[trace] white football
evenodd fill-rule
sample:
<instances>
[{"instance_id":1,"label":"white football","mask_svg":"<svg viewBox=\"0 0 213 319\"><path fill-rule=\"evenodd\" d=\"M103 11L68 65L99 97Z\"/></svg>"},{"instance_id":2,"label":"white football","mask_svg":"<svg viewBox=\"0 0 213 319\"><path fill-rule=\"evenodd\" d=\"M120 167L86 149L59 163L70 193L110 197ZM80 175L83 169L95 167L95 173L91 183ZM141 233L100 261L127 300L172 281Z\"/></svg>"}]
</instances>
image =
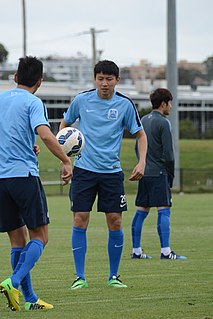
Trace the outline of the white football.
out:
<instances>
[{"instance_id":1,"label":"white football","mask_svg":"<svg viewBox=\"0 0 213 319\"><path fill-rule=\"evenodd\" d=\"M65 127L57 133L56 137L63 150L69 157L79 155L83 148L85 142L83 134L77 129L73 127Z\"/></svg>"}]
</instances>

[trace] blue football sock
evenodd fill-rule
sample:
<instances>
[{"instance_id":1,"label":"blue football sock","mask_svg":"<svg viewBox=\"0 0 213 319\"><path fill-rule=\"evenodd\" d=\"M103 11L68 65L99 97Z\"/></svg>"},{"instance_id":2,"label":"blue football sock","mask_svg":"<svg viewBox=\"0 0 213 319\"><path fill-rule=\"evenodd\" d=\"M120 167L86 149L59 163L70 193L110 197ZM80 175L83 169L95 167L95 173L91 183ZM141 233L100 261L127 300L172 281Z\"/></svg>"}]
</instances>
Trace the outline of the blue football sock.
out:
<instances>
[{"instance_id":1,"label":"blue football sock","mask_svg":"<svg viewBox=\"0 0 213 319\"><path fill-rule=\"evenodd\" d=\"M141 210L136 210L136 212L132 222L132 240L133 248L137 248L141 247L141 243L142 229L143 223L148 214L148 212Z\"/></svg>"},{"instance_id":2,"label":"blue football sock","mask_svg":"<svg viewBox=\"0 0 213 319\"><path fill-rule=\"evenodd\" d=\"M123 230L113 231L109 230L108 247L108 254L109 258L110 270L109 281L112 277L113 276L117 276L118 274L118 270L120 262L122 252L123 248L124 238Z\"/></svg>"},{"instance_id":3,"label":"blue football sock","mask_svg":"<svg viewBox=\"0 0 213 319\"><path fill-rule=\"evenodd\" d=\"M23 279L20 284L25 301L25 302L29 302L34 303L38 300L38 298L33 289L32 286L30 272L23 278ZM11 265L13 270L14 270L19 261L20 255L23 249L23 247L18 247L20 248L11 248Z\"/></svg>"},{"instance_id":4,"label":"blue football sock","mask_svg":"<svg viewBox=\"0 0 213 319\"><path fill-rule=\"evenodd\" d=\"M160 240L161 248L168 247L170 247L170 208L166 208L158 210L158 221L157 228Z\"/></svg>"},{"instance_id":5,"label":"blue football sock","mask_svg":"<svg viewBox=\"0 0 213 319\"><path fill-rule=\"evenodd\" d=\"M20 255L20 257L13 273L11 277L10 276L14 288L18 289L18 287L24 278L30 271L38 260L41 255L44 248L44 244L39 240L32 240L28 242L28 243L23 249Z\"/></svg>"},{"instance_id":6,"label":"blue football sock","mask_svg":"<svg viewBox=\"0 0 213 319\"><path fill-rule=\"evenodd\" d=\"M84 270L85 266L85 261L86 253L87 249L86 228L74 227L72 229L72 250L74 258L75 267L76 271L76 276L79 277L80 277L85 280Z\"/></svg>"}]
</instances>

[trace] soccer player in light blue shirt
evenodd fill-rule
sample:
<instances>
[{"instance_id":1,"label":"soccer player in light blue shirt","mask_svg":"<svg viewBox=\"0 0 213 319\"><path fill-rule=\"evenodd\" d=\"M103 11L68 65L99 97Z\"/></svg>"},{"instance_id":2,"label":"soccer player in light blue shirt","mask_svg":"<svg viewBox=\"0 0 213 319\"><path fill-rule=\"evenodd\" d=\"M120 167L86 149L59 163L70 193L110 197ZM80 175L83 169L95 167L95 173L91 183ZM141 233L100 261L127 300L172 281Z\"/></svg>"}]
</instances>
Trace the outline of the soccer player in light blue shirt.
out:
<instances>
[{"instance_id":1,"label":"soccer player in light blue shirt","mask_svg":"<svg viewBox=\"0 0 213 319\"><path fill-rule=\"evenodd\" d=\"M97 194L98 196L97 210L105 213L108 227L108 242L109 274L107 286L112 287L126 288L127 286L119 280L118 270L122 253L123 244L122 215L122 211L127 211L127 206L123 183L124 177L120 163L120 150L125 127L133 134L137 137L140 156L140 160L133 170L129 180L139 180L144 174L145 161L147 146L146 136L136 108L132 100L115 90L115 86L119 83L119 67L112 61L104 60L97 63L94 69L94 77L97 88L81 93L76 96L65 114L59 129L72 125L78 119L78 129L83 133L85 140L85 145L80 156L75 157L72 181L70 191L71 208L74 214L74 225L72 231L72 248L76 271L76 279L72 285L71 289L87 288L88 284L86 280L84 270L87 245L86 232L89 221L89 215Z\"/></svg>"},{"instance_id":2,"label":"soccer player in light blue shirt","mask_svg":"<svg viewBox=\"0 0 213 319\"><path fill-rule=\"evenodd\" d=\"M13 271L12 275L0 283L0 290L7 298L9 308L14 311L20 311L19 294L19 285L21 286L25 301L25 310L48 310L53 308L53 305L47 303L38 298L32 287L30 272L40 257L45 246L48 240L48 230L49 218L45 194L39 178L38 166L36 156L39 152L39 148L34 144L36 134L38 134L50 151L58 158L62 161L62 178L67 184L72 176L72 168L70 160L64 153L55 137L52 133L49 126L46 109L41 100L37 97L34 94L40 86L42 81L43 65L41 61L34 57L26 57L20 59L17 72L15 75L16 88L0 94L0 108L1 112L0 121L0 159L0 232L7 232L11 245L11 264ZM27 228L30 240L27 244Z\"/></svg>"}]
</instances>

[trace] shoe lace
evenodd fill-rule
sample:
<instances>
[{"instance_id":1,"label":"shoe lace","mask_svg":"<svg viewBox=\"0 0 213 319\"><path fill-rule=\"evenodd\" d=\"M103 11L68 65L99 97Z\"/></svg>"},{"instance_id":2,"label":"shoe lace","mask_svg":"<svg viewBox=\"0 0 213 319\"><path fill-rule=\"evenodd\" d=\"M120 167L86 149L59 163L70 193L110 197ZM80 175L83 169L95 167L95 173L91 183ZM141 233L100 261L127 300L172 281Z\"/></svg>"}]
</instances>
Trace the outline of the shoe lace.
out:
<instances>
[{"instance_id":1,"label":"shoe lace","mask_svg":"<svg viewBox=\"0 0 213 319\"><path fill-rule=\"evenodd\" d=\"M81 277L77 277L73 282L72 285L81 279Z\"/></svg>"},{"instance_id":2,"label":"shoe lace","mask_svg":"<svg viewBox=\"0 0 213 319\"><path fill-rule=\"evenodd\" d=\"M142 248L141 258L147 259L146 258L147 256L143 249Z\"/></svg>"},{"instance_id":3,"label":"shoe lace","mask_svg":"<svg viewBox=\"0 0 213 319\"><path fill-rule=\"evenodd\" d=\"M120 275L116 276L113 276L112 279L116 280L122 283L123 282L119 279Z\"/></svg>"}]
</instances>

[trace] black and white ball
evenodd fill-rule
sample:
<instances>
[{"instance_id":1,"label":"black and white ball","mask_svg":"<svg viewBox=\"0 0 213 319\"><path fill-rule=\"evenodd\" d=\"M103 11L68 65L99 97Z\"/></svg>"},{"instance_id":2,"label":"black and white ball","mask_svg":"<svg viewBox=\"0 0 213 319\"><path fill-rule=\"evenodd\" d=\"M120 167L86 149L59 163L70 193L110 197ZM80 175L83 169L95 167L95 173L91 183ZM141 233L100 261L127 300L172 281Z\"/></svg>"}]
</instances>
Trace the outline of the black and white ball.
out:
<instances>
[{"instance_id":1,"label":"black and white ball","mask_svg":"<svg viewBox=\"0 0 213 319\"><path fill-rule=\"evenodd\" d=\"M73 127L65 127L57 133L56 137L63 150L69 157L79 155L81 152L84 146L85 141L84 138L83 134L77 129Z\"/></svg>"}]
</instances>

